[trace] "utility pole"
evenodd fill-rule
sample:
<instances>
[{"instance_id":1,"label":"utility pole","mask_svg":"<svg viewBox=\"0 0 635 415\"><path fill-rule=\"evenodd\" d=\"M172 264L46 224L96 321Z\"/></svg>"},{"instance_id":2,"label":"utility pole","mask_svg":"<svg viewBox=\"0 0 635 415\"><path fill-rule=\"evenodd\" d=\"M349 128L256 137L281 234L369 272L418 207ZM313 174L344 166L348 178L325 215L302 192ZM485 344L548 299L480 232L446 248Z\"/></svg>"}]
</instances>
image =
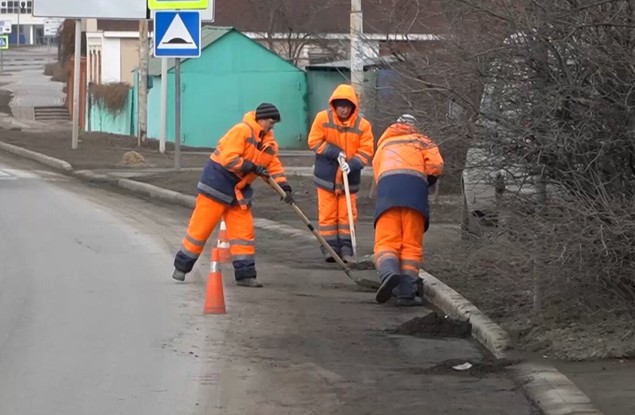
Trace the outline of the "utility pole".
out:
<instances>
[{"instance_id":1,"label":"utility pole","mask_svg":"<svg viewBox=\"0 0 635 415\"><path fill-rule=\"evenodd\" d=\"M73 99L72 130L72 149L78 149L80 123L79 119L80 109L80 71L81 49L82 25L82 19L76 19L75 22L74 56L73 77Z\"/></svg>"},{"instance_id":2,"label":"utility pole","mask_svg":"<svg viewBox=\"0 0 635 415\"><path fill-rule=\"evenodd\" d=\"M351 83L355 90L360 100L360 107L362 103L364 84L363 47L362 35L363 33L363 23L362 0L351 0L350 31L350 57L351 79Z\"/></svg>"},{"instance_id":3,"label":"utility pole","mask_svg":"<svg viewBox=\"0 0 635 415\"><path fill-rule=\"evenodd\" d=\"M149 52L148 29L148 19L143 19L139 21L139 58L138 83L139 87L138 92L138 146L140 147L142 143L145 143L147 138L147 108L148 78Z\"/></svg>"}]
</instances>

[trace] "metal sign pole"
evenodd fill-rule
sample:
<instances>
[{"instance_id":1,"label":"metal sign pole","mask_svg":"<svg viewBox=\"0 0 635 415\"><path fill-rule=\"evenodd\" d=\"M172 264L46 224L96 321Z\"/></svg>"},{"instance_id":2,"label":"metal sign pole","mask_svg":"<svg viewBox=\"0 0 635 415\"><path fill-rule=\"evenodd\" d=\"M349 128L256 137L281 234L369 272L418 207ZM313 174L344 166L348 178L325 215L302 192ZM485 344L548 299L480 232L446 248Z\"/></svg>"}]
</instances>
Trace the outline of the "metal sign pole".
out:
<instances>
[{"instance_id":1,"label":"metal sign pole","mask_svg":"<svg viewBox=\"0 0 635 415\"><path fill-rule=\"evenodd\" d=\"M175 62L175 170L179 170L181 165L181 59L176 57Z\"/></svg>"}]
</instances>

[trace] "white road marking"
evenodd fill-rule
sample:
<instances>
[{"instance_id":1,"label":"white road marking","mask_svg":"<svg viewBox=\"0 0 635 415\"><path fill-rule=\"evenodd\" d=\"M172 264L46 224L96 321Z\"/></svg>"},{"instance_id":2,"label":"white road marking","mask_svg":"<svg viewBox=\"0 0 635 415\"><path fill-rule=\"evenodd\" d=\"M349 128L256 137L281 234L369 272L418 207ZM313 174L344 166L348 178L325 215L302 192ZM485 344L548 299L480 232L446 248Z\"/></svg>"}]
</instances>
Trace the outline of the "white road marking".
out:
<instances>
[{"instance_id":1,"label":"white road marking","mask_svg":"<svg viewBox=\"0 0 635 415\"><path fill-rule=\"evenodd\" d=\"M0 171L0 180L34 179L46 180L47 181L63 180L68 179L64 175L57 173L44 170L34 170L12 169L2 168Z\"/></svg>"}]
</instances>

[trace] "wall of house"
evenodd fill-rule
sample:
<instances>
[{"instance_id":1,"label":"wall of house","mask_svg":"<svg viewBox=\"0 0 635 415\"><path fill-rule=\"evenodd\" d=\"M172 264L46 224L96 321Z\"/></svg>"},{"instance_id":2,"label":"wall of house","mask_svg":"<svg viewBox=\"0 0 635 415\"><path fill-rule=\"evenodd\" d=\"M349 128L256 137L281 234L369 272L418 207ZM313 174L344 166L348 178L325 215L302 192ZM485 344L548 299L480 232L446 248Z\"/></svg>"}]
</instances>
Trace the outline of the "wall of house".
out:
<instances>
[{"instance_id":1,"label":"wall of house","mask_svg":"<svg viewBox=\"0 0 635 415\"><path fill-rule=\"evenodd\" d=\"M373 133L377 138L382 132L385 127L383 120L382 115L391 104L390 100L385 95L380 95L381 91L391 90L394 85L389 78L382 77L384 70L367 69L364 73L364 88L362 100L362 114L371 122L373 129ZM308 112L311 122L314 119L318 112L328 108L328 101L334 90L339 84L346 83L350 83L350 70L343 68L338 69L311 69L307 71L308 93ZM381 77L382 82L378 82Z\"/></svg>"},{"instance_id":2,"label":"wall of house","mask_svg":"<svg viewBox=\"0 0 635 415\"><path fill-rule=\"evenodd\" d=\"M134 101L132 98L132 89L129 94L127 103L120 113L114 114L103 108L98 105L91 105L90 110L90 130L94 132L104 132L116 134L128 135L132 134L131 128L132 118L132 106Z\"/></svg>"},{"instance_id":3,"label":"wall of house","mask_svg":"<svg viewBox=\"0 0 635 415\"><path fill-rule=\"evenodd\" d=\"M204 50L200 58L185 60L181 66L181 115L182 134L181 141L183 145L195 147L213 147L229 128L241 120L245 113L254 109L260 102L270 102L278 107L282 115L282 122L275 127L276 138L282 148L306 148L306 136L307 132L306 79L305 72L277 57L238 33L230 33ZM159 138L161 79L155 76L148 97L148 137ZM168 73L168 107L167 111L168 141L174 141L174 68Z\"/></svg>"},{"instance_id":4,"label":"wall of house","mask_svg":"<svg viewBox=\"0 0 635 415\"><path fill-rule=\"evenodd\" d=\"M339 84L346 83L350 83L350 71L345 72L334 70L310 70L307 72L308 92L308 104L309 120L313 121L318 112L328 108L328 101L334 90Z\"/></svg>"},{"instance_id":5,"label":"wall of house","mask_svg":"<svg viewBox=\"0 0 635 415\"><path fill-rule=\"evenodd\" d=\"M149 89L148 96L148 116L147 135L151 138L159 139L161 130L160 131L161 111L160 103L161 93L161 76L154 76L152 79L152 88ZM174 110L168 108L167 116L172 118L168 120L167 126L168 126L166 133L167 136L166 141L174 141ZM168 89L168 105L173 105L173 101L169 101L173 97L174 85L174 73L169 73L167 78L168 82L167 91Z\"/></svg>"},{"instance_id":6,"label":"wall of house","mask_svg":"<svg viewBox=\"0 0 635 415\"><path fill-rule=\"evenodd\" d=\"M183 125L187 126L183 131L183 141L191 145L214 146L217 141L232 125L241 120L244 113L253 110L260 102L270 102L278 107L282 115L282 121L275 129L276 138L283 148L304 148L306 144L307 121L306 112L306 78L304 72L237 32L231 32L217 41L198 59L186 61L182 67L184 75Z\"/></svg>"},{"instance_id":7,"label":"wall of house","mask_svg":"<svg viewBox=\"0 0 635 415\"><path fill-rule=\"evenodd\" d=\"M138 39L120 39L121 64L120 71L120 81L128 83L131 85L133 84L133 72L138 65L139 53L139 43Z\"/></svg>"},{"instance_id":8,"label":"wall of house","mask_svg":"<svg viewBox=\"0 0 635 415\"><path fill-rule=\"evenodd\" d=\"M102 76L101 83L120 82L121 78L121 40L118 38L103 37L101 56L102 68Z\"/></svg>"}]
</instances>

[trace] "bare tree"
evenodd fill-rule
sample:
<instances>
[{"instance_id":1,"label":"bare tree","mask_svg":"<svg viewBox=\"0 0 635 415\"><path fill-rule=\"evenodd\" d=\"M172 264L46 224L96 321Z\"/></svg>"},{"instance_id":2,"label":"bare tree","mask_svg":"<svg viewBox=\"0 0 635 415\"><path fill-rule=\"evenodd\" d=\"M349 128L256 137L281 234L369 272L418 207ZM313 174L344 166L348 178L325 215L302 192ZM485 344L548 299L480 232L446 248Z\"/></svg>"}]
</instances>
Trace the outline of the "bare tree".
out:
<instances>
[{"instance_id":1,"label":"bare tree","mask_svg":"<svg viewBox=\"0 0 635 415\"><path fill-rule=\"evenodd\" d=\"M473 180L497 190L490 212L473 212L489 231L485 243L494 244L506 263L505 272L515 275L514 284L531 294L536 313L556 303L570 310L616 309L633 311L635 302L635 213L635 116L635 64L635 4L626 0L449 0L443 3L448 29L434 42L386 42L387 54L384 80L378 83L378 96L373 119L386 124L405 111L418 116L425 131L439 141L448 162L448 176L460 187L462 173L471 172L481 176ZM413 11L399 18L406 29L412 23Z\"/></svg>"},{"instance_id":2,"label":"bare tree","mask_svg":"<svg viewBox=\"0 0 635 415\"><path fill-rule=\"evenodd\" d=\"M331 42L325 37L326 33L321 30L325 17L334 7L339 5L340 0L327 0L320 2L307 2L299 5L297 0L248 0L255 13L265 20L265 30L262 35L267 47L285 58L294 64L301 65L307 47L314 46L337 58L341 56L341 44Z\"/></svg>"},{"instance_id":3,"label":"bare tree","mask_svg":"<svg viewBox=\"0 0 635 415\"><path fill-rule=\"evenodd\" d=\"M501 22L507 34L502 43L487 52L487 69L477 74L485 88L473 121L471 148L479 148L485 156L480 167L483 172L505 170L507 179L506 201L498 215L508 215L507 223L499 222L499 230L507 244L510 239L531 258L533 274L552 275L534 284L536 311L548 300L569 301L590 307L614 305L620 299L622 307L631 308L635 298L634 257L631 240L635 237L635 217L632 212L635 189L635 142L633 138L633 112L635 108L633 56L635 32L633 3L629 1L518 1L504 13L475 1L463 0L462 5L488 20Z\"/></svg>"}]
</instances>

